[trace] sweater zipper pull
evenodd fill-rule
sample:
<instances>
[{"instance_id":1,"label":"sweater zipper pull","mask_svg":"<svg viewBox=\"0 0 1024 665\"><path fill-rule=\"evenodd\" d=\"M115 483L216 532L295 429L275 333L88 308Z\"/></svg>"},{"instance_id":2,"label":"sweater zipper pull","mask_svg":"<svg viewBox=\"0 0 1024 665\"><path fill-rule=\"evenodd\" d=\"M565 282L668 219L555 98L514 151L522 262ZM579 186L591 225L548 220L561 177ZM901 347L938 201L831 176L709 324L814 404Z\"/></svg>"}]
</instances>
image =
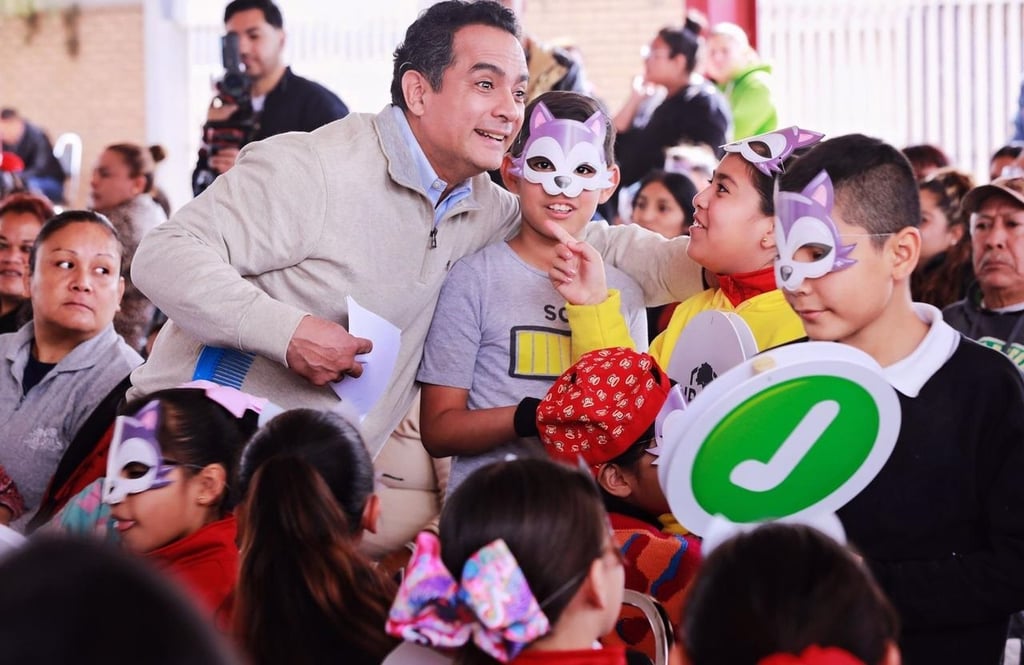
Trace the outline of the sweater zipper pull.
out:
<instances>
[{"instance_id":1,"label":"sweater zipper pull","mask_svg":"<svg viewBox=\"0 0 1024 665\"><path fill-rule=\"evenodd\" d=\"M430 234L430 246L429 244L430 249L435 249L437 246L437 228L436 226L431 230Z\"/></svg>"}]
</instances>

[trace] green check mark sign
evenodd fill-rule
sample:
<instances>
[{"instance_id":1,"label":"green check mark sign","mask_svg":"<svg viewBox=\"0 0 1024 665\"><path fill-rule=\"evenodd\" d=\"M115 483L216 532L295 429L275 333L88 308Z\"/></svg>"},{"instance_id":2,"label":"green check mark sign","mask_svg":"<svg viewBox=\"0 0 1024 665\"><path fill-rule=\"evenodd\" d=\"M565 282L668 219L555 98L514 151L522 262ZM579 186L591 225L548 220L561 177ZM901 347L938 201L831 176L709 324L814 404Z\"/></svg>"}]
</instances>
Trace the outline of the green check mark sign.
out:
<instances>
[{"instance_id":1,"label":"green check mark sign","mask_svg":"<svg viewBox=\"0 0 1024 665\"><path fill-rule=\"evenodd\" d=\"M817 503L840 487L866 461L878 433L879 411L871 394L855 382L835 376L807 376L775 385L745 400L729 413L712 429L694 460L693 471L693 492L698 503L711 513L719 513L734 522L749 522L797 513Z\"/></svg>"},{"instance_id":2,"label":"green check mark sign","mask_svg":"<svg viewBox=\"0 0 1024 665\"><path fill-rule=\"evenodd\" d=\"M664 414L662 448L658 475L673 513L682 525L701 536L715 514L735 523L747 523L834 512L867 486L884 465L896 444L901 421L899 399L875 362L868 355L842 344L810 342L782 347L736 366L716 379L686 407Z\"/></svg>"}]
</instances>

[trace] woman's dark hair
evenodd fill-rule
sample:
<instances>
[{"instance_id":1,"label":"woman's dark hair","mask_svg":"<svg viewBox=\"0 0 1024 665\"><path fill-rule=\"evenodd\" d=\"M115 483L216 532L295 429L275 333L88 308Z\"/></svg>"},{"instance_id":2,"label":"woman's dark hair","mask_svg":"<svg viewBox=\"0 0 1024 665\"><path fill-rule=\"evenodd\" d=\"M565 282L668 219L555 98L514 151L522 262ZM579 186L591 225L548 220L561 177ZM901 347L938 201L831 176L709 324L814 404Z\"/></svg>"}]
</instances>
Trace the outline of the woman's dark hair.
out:
<instances>
[{"instance_id":1,"label":"woman's dark hair","mask_svg":"<svg viewBox=\"0 0 1024 665\"><path fill-rule=\"evenodd\" d=\"M862 563L841 545L815 529L800 525L769 524L728 540L709 554L697 573L684 606L680 630L682 645L691 665L720 664L753 665L773 653L799 654L810 645L842 648L869 665L881 664L890 644L898 640L898 620L895 611Z\"/></svg>"},{"instance_id":2,"label":"woman's dark hair","mask_svg":"<svg viewBox=\"0 0 1024 665\"><path fill-rule=\"evenodd\" d=\"M127 415L134 415L150 402L158 401L160 411L160 423L156 434L164 457L184 465L185 473L198 473L192 466L201 468L211 464L218 464L224 467L229 484L233 477L239 455L245 442L257 428L258 413L247 411L242 418L237 418L225 408L208 397L203 388L174 388L154 392L129 402L121 412ZM224 515L233 508L235 502L231 492L227 490L221 498L220 509Z\"/></svg>"},{"instance_id":3,"label":"woman's dark hair","mask_svg":"<svg viewBox=\"0 0 1024 665\"><path fill-rule=\"evenodd\" d=\"M29 258L29 271L34 271L39 248L51 235L72 224L79 223L95 224L104 228L116 242L120 259L124 254L123 244L116 229L107 217L97 212L85 210L67 210L52 217L44 223L35 239Z\"/></svg>"},{"instance_id":4,"label":"woman's dark hair","mask_svg":"<svg viewBox=\"0 0 1024 665\"><path fill-rule=\"evenodd\" d=\"M27 214L36 217L42 225L55 214L49 199L38 195L25 192L19 192L9 196L0 201L0 217L9 214Z\"/></svg>"},{"instance_id":5,"label":"woman's dark hair","mask_svg":"<svg viewBox=\"0 0 1024 665\"><path fill-rule=\"evenodd\" d=\"M503 539L516 559L532 592L551 625L555 624L582 584L593 561L600 556L609 538L608 521L597 486L588 472L540 458L529 458L491 464L472 473L446 501L440 517L440 537L443 563L457 580L467 560L480 549L497 539ZM491 658L471 645L460 651L456 663L494 663ZM552 543L559 543L558 556L553 556Z\"/></svg>"},{"instance_id":6,"label":"woman's dark hair","mask_svg":"<svg viewBox=\"0 0 1024 665\"><path fill-rule=\"evenodd\" d=\"M682 54L686 59L686 71L689 73L694 71L698 58L698 53L702 44L702 40L697 25L689 21L683 28L667 27L660 29L657 36L668 45L671 58Z\"/></svg>"},{"instance_id":7,"label":"woman's dark hair","mask_svg":"<svg viewBox=\"0 0 1024 665\"><path fill-rule=\"evenodd\" d=\"M418 71L426 78L434 92L441 89L444 72L452 63L454 58L453 47L455 33L461 28L471 25L483 25L503 30L518 38L519 28L514 13L493 1L446 0L432 5L419 16L408 28L403 41L395 50L391 93L392 103L404 110L408 110L402 87L402 77L407 70Z\"/></svg>"},{"instance_id":8,"label":"woman's dark hair","mask_svg":"<svg viewBox=\"0 0 1024 665\"><path fill-rule=\"evenodd\" d=\"M964 295L973 278L972 253L969 229L969 215L964 212L961 205L963 198L974 186L974 180L970 174L951 168L943 168L919 183L919 191L932 193L936 198L938 206L947 218L949 227L960 226L963 232L958 242L948 249L938 265L919 265L911 277L911 288L915 300L931 304L941 308L960 300Z\"/></svg>"},{"instance_id":9,"label":"woman's dark hair","mask_svg":"<svg viewBox=\"0 0 1024 665\"><path fill-rule=\"evenodd\" d=\"M142 193L151 194L153 190L155 165L164 159L166 155L164 148L158 145L153 145L148 148L144 148L138 145L129 143L121 143L107 146L106 150L116 153L127 165L130 178L136 178L141 176L145 178L145 186Z\"/></svg>"},{"instance_id":10,"label":"woman's dark hair","mask_svg":"<svg viewBox=\"0 0 1024 665\"><path fill-rule=\"evenodd\" d=\"M915 174L919 172L922 167L930 167L942 168L950 166L950 161L948 157L939 147L929 144L919 144L904 147L901 151L913 167Z\"/></svg>"},{"instance_id":11,"label":"woman's dark hair","mask_svg":"<svg viewBox=\"0 0 1024 665\"><path fill-rule=\"evenodd\" d=\"M232 665L240 662L208 624L199 617L191 602L141 558L91 540L45 537L31 539L22 549L7 554L0 565L0 584L5 598L0 608L0 665L27 663L103 663L107 665L128 665L142 661L154 665Z\"/></svg>"},{"instance_id":12,"label":"woman's dark hair","mask_svg":"<svg viewBox=\"0 0 1024 665\"><path fill-rule=\"evenodd\" d=\"M593 114L599 112L603 115L605 134L603 146L606 163L610 166L614 164L614 146L616 131L608 113L601 102L591 97L578 93L566 91L548 91L529 102L523 114L527 120L515 138L509 151L512 156L520 156L530 136L530 124L528 120L537 104L543 102L555 119L574 120L583 122L590 118Z\"/></svg>"},{"instance_id":13,"label":"woman's dark hair","mask_svg":"<svg viewBox=\"0 0 1024 665\"><path fill-rule=\"evenodd\" d=\"M374 476L372 461L357 430L340 415L309 409L296 409L277 416L258 432L245 447L239 467L237 485L244 508L240 513L241 569L236 592L235 623L240 640L255 663L321 663L345 654L347 662L379 663L398 641L384 634L385 621L396 590L395 583L379 572L357 548L364 509L373 490Z\"/></svg>"},{"instance_id":14,"label":"woman's dark hair","mask_svg":"<svg viewBox=\"0 0 1024 665\"><path fill-rule=\"evenodd\" d=\"M667 190L682 210L684 215L684 229L693 224L695 211L692 199L698 194L696 186L690 178L680 173L668 172L659 169L650 172L641 179L636 195L633 199L632 204L635 210L640 193L647 185L654 182L661 183Z\"/></svg>"}]
</instances>

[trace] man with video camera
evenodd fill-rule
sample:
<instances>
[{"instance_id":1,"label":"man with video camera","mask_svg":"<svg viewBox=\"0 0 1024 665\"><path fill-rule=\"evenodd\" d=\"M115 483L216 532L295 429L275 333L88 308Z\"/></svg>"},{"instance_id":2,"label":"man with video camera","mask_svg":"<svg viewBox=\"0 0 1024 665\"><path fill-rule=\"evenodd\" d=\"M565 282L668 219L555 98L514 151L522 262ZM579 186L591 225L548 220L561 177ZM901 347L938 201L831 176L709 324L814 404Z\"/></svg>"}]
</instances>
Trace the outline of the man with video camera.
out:
<instances>
[{"instance_id":1,"label":"man with video camera","mask_svg":"<svg viewBox=\"0 0 1024 665\"><path fill-rule=\"evenodd\" d=\"M218 84L218 94L212 102L204 130L204 143L193 178L193 193L198 194L217 176L233 167L240 148L247 143L289 131L311 131L348 114L348 109L338 96L320 84L296 75L282 61L285 37L281 11L272 0L234 0L225 7L224 19L227 35L224 42L225 77Z\"/></svg>"}]
</instances>

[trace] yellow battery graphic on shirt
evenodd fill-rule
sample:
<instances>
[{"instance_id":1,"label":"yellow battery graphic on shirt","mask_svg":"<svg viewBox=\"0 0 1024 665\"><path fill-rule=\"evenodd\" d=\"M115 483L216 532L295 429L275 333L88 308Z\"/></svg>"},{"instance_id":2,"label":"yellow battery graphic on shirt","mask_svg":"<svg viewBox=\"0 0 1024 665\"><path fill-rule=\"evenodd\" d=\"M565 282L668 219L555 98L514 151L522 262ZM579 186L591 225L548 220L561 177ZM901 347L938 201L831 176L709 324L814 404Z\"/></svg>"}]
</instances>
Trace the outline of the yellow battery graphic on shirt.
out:
<instances>
[{"instance_id":1,"label":"yellow battery graphic on shirt","mask_svg":"<svg viewBox=\"0 0 1024 665\"><path fill-rule=\"evenodd\" d=\"M510 376L518 378L555 379L571 366L571 337L568 331L539 327L513 327L511 332Z\"/></svg>"}]
</instances>

